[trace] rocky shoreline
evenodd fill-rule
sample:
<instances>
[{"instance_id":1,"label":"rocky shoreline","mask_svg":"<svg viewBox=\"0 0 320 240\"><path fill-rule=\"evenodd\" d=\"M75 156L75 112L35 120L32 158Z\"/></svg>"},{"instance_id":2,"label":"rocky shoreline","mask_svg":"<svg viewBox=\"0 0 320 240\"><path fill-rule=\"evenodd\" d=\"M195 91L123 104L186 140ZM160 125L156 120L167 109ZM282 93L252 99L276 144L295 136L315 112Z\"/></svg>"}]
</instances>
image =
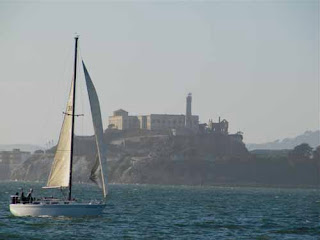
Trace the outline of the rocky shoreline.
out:
<instances>
[{"instance_id":1,"label":"rocky shoreline","mask_svg":"<svg viewBox=\"0 0 320 240\"><path fill-rule=\"evenodd\" d=\"M105 139L107 144L108 178L110 183L135 184L205 185L231 185L254 186L319 186L319 168L315 161L291 163L288 159L282 158L267 161L260 156L250 153L246 148L244 143L226 135L206 134L206 135L172 136L155 132L146 134L140 131L135 133L129 132L117 132L105 133ZM10 179L21 181L46 181L49 173L54 154L54 148L46 153L38 153L34 154L20 166L13 170ZM75 145L76 153L74 161L74 182L87 183L95 155L94 146L94 141L92 137L76 137Z\"/></svg>"}]
</instances>

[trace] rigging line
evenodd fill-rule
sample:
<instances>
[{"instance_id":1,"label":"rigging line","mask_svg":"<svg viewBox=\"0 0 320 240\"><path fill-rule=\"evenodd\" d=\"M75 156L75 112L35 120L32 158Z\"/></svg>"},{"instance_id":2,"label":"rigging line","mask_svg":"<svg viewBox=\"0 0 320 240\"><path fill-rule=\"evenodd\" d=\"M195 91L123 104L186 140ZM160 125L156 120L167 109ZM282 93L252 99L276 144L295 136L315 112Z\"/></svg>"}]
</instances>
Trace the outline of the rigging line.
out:
<instances>
[{"instance_id":1,"label":"rigging line","mask_svg":"<svg viewBox=\"0 0 320 240\"><path fill-rule=\"evenodd\" d=\"M92 120L90 116L91 110L90 104L89 101L89 97L87 91L87 85L84 72L82 65L82 62L84 62L82 55L82 50L80 45L78 48L79 55L78 53L80 64L79 71L83 72L82 73L81 76L83 80L82 82L81 80L82 85L81 92L82 95L81 102L83 110L83 112L88 113L82 120L83 120L83 135L90 135L94 134L93 131L94 131L92 127Z\"/></svg>"},{"instance_id":2,"label":"rigging line","mask_svg":"<svg viewBox=\"0 0 320 240\"><path fill-rule=\"evenodd\" d=\"M79 56L79 61L81 59L82 62L83 60L82 55L81 46L78 46L78 50L79 54L78 52Z\"/></svg>"},{"instance_id":3,"label":"rigging line","mask_svg":"<svg viewBox=\"0 0 320 240\"><path fill-rule=\"evenodd\" d=\"M71 57L72 52L70 48L66 47L63 52L64 57L63 58L63 62L62 66L64 67L62 72L59 71L59 73L55 75L54 79L54 83L58 83L53 85L52 93L57 93L61 89L66 89L66 87L62 87L62 83L65 83L65 79L66 73L68 68L67 63ZM49 94L51 95L47 98L48 100L48 107L46 107L46 112L44 120L40 126L41 132L47 133L44 135L50 135L49 139L54 137L49 133L47 131L49 123L52 125L50 122L54 113L52 111L52 106L55 106L60 107L61 103L60 105L62 98L59 102L59 104L57 103L58 101L56 95L52 94ZM62 116L62 120L63 122L63 118Z\"/></svg>"},{"instance_id":4,"label":"rigging line","mask_svg":"<svg viewBox=\"0 0 320 240\"><path fill-rule=\"evenodd\" d=\"M85 94L84 93L84 89L83 84L84 86L84 81L81 81L81 84L77 85L80 87L80 96L79 96L81 100L81 112L85 112L84 103L84 98ZM86 118L82 118L81 121L81 131L80 129L81 135L85 135L85 129L84 129L86 124L85 123ZM81 68L82 56L81 51L81 47L79 44L78 49L78 53L80 65L78 69L82 72L84 71L81 71L82 67ZM78 76L82 75L81 76L82 79L84 74L79 74Z\"/></svg>"}]
</instances>

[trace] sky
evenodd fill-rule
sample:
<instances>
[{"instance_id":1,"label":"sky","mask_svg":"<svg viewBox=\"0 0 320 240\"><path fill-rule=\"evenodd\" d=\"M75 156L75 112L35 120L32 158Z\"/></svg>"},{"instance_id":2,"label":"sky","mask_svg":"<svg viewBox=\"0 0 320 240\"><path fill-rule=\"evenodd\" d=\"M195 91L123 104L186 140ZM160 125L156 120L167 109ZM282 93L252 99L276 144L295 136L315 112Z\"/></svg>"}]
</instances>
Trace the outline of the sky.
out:
<instances>
[{"instance_id":1,"label":"sky","mask_svg":"<svg viewBox=\"0 0 320 240\"><path fill-rule=\"evenodd\" d=\"M123 108L133 115L157 113L184 114L187 93L192 92L192 113L200 116L200 122L205 123L210 119L217 121L219 116L229 121L229 132L243 131L245 143L261 143L298 135L307 130L319 130L319 1L150 1L67 1L20 1L0 1L0 63L1 67L0 88L0 144L33 144L44 145L50 140L57 142L73 71L74 33L80 34L79 44L81 57L86 64L99 95L104 128L108 126L108 118L115 109ZM85 113L77 122L76 131L78 135L93 135L85 86L80 69L77 94L78 104L77 113Z\"/></svg>"}]
</instances>

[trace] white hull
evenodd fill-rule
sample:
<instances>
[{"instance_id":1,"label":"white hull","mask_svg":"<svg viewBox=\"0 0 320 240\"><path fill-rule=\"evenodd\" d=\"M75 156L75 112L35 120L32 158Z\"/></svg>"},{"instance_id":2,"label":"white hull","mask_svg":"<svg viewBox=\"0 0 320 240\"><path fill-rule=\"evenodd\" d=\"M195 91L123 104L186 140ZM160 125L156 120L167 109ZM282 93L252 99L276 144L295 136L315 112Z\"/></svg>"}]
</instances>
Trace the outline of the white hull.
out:
<instances>
[{"instance_id":1,"label":"white hull","mask_svg":"<svg viewBox=\"0 0 320 240\"><path fill-rule=\"evenodd\" d=\"M106 204L101 204L79 203L73 203L71 204L10 204L10 212L15 216L48 216L52 217L61 216L75 217L88 216L96 216L101 215L104 208Z\"/></svg>"}]
</instances>

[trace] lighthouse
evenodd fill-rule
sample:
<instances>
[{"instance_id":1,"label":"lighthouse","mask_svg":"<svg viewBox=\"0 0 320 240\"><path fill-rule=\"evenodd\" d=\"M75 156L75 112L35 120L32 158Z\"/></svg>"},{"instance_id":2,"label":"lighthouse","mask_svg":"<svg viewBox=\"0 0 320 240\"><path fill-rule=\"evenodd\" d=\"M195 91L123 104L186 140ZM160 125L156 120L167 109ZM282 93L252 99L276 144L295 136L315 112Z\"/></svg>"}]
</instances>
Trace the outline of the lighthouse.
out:
<instances>
[{"instance_id":1,"label":"lighthouse","mask_svg":"<svg viewBox=\"0 0 320 240\"><path fill-rule=\"evenodd\" d=\"M189 93L186 98L186 113L185 124L186 128L190 128L191 130L192 126L192 106L191 108L192 100L192 95L193 94Z\"/></svg>"}]
</instances>

